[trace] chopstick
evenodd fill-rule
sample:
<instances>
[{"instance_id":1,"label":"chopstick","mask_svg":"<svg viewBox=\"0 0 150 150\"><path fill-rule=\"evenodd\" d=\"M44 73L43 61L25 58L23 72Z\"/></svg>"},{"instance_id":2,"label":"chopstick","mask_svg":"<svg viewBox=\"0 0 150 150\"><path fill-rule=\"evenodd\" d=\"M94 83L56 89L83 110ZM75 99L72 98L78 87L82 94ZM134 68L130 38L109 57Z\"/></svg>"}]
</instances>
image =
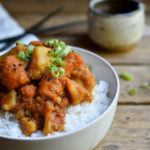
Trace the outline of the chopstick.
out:
<instances>
[{"instance_id":1,"label":"chopstick","mask_svg":"<svg viewBox=\"0 0 150 150\"><path fill-rule=\"evenodd\" d=\"M86 22L86 20L78 20L80 21L76 21L64 24L59 25L46 28L41 29L33 30L30 32L27 33L39 34L51 31L55 31L56 30L65 28L77 25L85 24ZM0 49L0 51L3 51L7 48L12 45L12 43L18 39L19 38L15 38L9 42L6 46Z\"/></svg>"},{"instance_id":2,"label":"chopstick","mask_svg":"<svg viewBox=\"0 0 150 150\"><path fill-rule=\"evenodd\" d=\"M43 33L51 31L55 31L56 30L65 28L78 25L85 24L86 22L86 20L78 20L80 21L76 21L64 24L59 25L46 28L44 28L32 31L32 33L37 35Z\"/></svg>"},{"instance_id":3,"label":"chopstick","mask_svg":"<svg viewBox=\"0 0 150 150\"><path fill-rule=\"evenodd\" d=\"M19 35L8 38L7 38L0 40L0 43L6 42L10 42L9 41L18 39L24 36L29 33L33 33L31 32L41 26L44 22L53 17L53 16L58 14L63 8L62 6L58 8L52 12L51 12L41 20L34 25L32 26L23 33Z\"/></svg>"}]
</instances>

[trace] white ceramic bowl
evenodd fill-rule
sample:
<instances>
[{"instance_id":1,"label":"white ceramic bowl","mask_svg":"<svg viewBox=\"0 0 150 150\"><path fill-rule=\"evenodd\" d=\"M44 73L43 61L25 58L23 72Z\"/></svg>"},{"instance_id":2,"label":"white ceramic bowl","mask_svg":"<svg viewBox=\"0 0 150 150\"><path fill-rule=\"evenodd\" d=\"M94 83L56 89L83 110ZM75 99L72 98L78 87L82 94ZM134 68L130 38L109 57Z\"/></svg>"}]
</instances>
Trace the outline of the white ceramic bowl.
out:
<instances>
[{"instance_id":1,"label":"white ceramic bowl","mask_svg":"<svg viewBox=\"0 0 150 150\"><path fill-rule=\"evenodd\" d=\"M111 124L116 110L117 102L119 91L119 80L116 72L112 66L105 60L101 57L89 51L80 48L74 47L71 48L81 55L84 60L86 64L91 65L92 68L92 72L95 74L97 82L100 80L104 80L109 83L110 87L110 91L109 91L108 95L112 100L112 101L110 105L106 111L99 117L95 120L83 127L79 129L74 130L70 132L65 133L62 135L58 135L51 137L32 138L28 139L20 138L15 138L0 136L0 149L3 150L90 150L96 146L103 138L106 134Z\"/></svg>"}]
</instances>

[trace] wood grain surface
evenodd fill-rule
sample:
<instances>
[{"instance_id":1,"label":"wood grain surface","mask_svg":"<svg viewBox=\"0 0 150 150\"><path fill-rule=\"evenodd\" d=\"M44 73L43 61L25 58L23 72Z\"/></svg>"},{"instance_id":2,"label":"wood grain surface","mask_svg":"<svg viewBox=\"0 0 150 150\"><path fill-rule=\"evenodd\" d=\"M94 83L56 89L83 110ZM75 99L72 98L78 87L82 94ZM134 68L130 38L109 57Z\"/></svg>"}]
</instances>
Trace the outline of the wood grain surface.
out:
<instances>
[{"instance_id":1,"label":"wood grain surface","mask_svg":"<svg viewBox=\"0 0 150 150\"><path fill-rule=\"evenodd\" d=\"M77 46L88 49L100 55L110 62L114 66L118 73L118 75L123 72L128 72L132 74L134 78L130 81L126 81L120 78L120 83L121 87L119 99L118 106L114 120L110 129L108 133L103 140L94 150L150 150L150 88L146 89L141 88L141 82L148 82L150 85L150 37L143 37L142 39L133 50L125 53L113 53L107 52L103 50L91 41L88 36L88 31L87 24L77 26L52 32L37 36L43 41L52 38L57 38L66 42L67 44ZM52 10L62 5L64 6L64 10L58 15L52 19L46 22L43 27L47 27L77 20L87 19L88 7L89 0L36 0L2 0L0 1L3 5L18 22L20 25L26 29L35 23ZM150 0L142 0L146 7L146 24L150 26ZM133 96L129 95L129 91L133 88L138 92Z\"/></svg>"}]
</instances>

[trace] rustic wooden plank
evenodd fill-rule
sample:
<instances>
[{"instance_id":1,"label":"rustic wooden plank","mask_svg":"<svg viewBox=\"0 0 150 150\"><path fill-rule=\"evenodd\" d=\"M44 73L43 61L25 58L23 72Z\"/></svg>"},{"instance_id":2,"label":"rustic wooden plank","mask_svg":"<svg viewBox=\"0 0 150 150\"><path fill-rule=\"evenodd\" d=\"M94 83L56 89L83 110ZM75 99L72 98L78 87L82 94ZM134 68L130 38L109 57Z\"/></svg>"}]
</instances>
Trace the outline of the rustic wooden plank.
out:
<instances>
[{"instance_id":1,"label":"rustic wooden plank","mask_svg":"<svg viewBox=\"0 0 150 150\"><path fill-rule=\"evenodd\" d=\"M27 1L23 0L22 1L18 0L1 0L1 3L11 12L17 12L15 13L22 12L30 13L33 12L39 13L43 12L47 12L51 9L58 6L63 5L65 6L65 12L67 13L69 12L82 13L87 11L88 7L89 0L82 0L78 1L70 0L62 0L64 1L58 0L54 0L56 1L50 0L25 0ZM146 10L149 14L150 10L150 4L149 0L142 0L145 4L147 9Z\"/></svg>"},{"instance_id":2,"label":"rustic wooden plank","mask_svg":"<svg viewBox=\"0 0 150 150\"><path fill-rule=\"evenodd\" d=\"M150 110L150 106L118 106L114 121L108 133L103 140L94 150L149 150L150 148L150 119L149 114Z\"/></svg>"},{"instance_id":3,"label":"rustic wooden plank","mask_svg":"<svg viewBox=\"0 0 150 150\"><path fill-rule=\"evenodd\" d=\"M59 0L54 0L56 1L50 0L25 0L22 1L18 0L1 0L1 3L12 13L24 12L27 13L39 13L48 12L52 9L57 7L63 5L66 13L70 12L73 13L85 13L88 9L88 4L89 0L83 0L78 2L73 0L63 0L65 1Z\"/></svg>"},{"instance_id":4,"label":"rustic wooden plank","mask_svg":"<svg viewBox=\"0 0 150 150\"><path fill-rule=\"evenodd\" d=\"M144 82L146 82L150 84L150 76L149 74L150 70L150 66L115 66L115 68L118 73L118 75L123 72L127 72L132 74L133 75L133 79L131 81L127 81L120 78L120 90L119 103L122 104L139 104L141 103L146 104L150 104L150 88L146 89L142 89L141 87L141 83ZM129 92L132 89L136 89L136 91L137 93L133 96L130 95Z\"/></svg>"}]
</instances>

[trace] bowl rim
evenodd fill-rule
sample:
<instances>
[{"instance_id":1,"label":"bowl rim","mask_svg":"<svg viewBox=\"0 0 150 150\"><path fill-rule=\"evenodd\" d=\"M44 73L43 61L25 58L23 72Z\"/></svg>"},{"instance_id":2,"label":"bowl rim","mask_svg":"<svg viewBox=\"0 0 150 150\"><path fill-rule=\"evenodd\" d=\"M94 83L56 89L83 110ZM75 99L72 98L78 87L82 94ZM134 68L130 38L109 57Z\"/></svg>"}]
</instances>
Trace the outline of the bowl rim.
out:
<instances>
[{"instance_id":1,"label":"bowl rim","mask_svg":"<svg viewBox=\"0 0 150 150\"><path fill-rule=\"evenodd\" d=\"M145 10L145 6L144 3L141 2L137 0L129 0L127 1L131 2L129 1L134 2L138 4L138 8L130 12L117 14L105 14L99 13L94 9L94 5L101 2L106 1L104 0L91 0L89 3L88 8L89 12L91 12L95 15L101 17L120 17L118 18L123 17L127 17L133 15L141 10ZM105 0L108 1L110 0Z\"/></svg>"},{"instance_id":2,"label":"bowl rim","mask_svg":"<svg viewBox=\"0 0 150 150\"><path fill-rule=\"evenodd\" d=\"M74 46L71 46L71 49L79 51L87 53L94 56L99 59L109 67L114 75L116 82L116 89L114 97L113 96L111 104L108 107L100 116L89 123L83 126L73 130L62 133L62 134L50 136L38 137L17 137L19 138L15 137L11 137L3 135L0 135L0 139L4 139L16 141L26 141L30 142L35 141L40 141L47 140L56 139L68 136L81 131L82 130L83 130L88 127L94 124L99 120L104 117L105 117L106 114L111 110L113 106L118 100L119 93L120 89L119 77L118 77L117 73L111 64L106 60L102 57L93 52L89 51L89 50Z\"/></svg>"}]
</instances>

